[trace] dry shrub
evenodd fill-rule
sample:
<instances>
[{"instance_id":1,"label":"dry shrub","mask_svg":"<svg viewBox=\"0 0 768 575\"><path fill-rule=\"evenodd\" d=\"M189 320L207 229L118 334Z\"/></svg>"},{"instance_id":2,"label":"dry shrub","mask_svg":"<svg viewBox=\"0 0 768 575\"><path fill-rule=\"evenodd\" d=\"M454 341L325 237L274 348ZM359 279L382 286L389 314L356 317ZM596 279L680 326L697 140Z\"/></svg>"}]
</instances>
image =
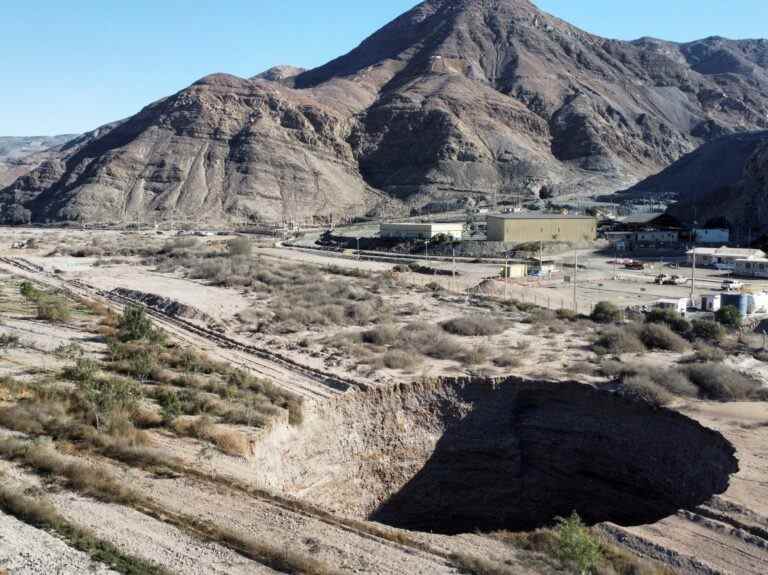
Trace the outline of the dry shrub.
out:
<instances>
[{"instance_id":1,"label":"dry shrub","mask_svg":"<svg viewBox=\"0 0 768 575\"><path fill-rule=\"evenodd\" d=\"M29 497L18 491L2 486L0 489L0 507L6 512L33 526L43 528L47 528L57 524L61 519L55 508L47 499L40 497ZM7 575L6 571L0 568L0 575Z\"/></svg>"},{"instance_id":2,"label":"dry shrub","mask_svg":"<svg viewBox=\"0 0 768 575\"><path fill-rule=\"evenodd\" d=\"M461 360L463 364L472 366L485 364L489 359L491 352L488 346L481 344L479 344L474 346L463 354Z\"/></svg>"},{"instance_id":3,"label":"dry shrub","mask_svg":"<svg viewBox=\"0 0 768 575\"><path fill-rule=\"evenodd\" d=\"M501 334L505 331L506 327L505 323L496 317L480 315L475 315L458 318L455 318L442 323L441 327L449 333L461 336L488 336Z\"/></svg>"},{"instance_id":4,"label":"dry shrub","mask_svg":"<svg viewBox=\"0 0 768 575\"><path fill-rule=\"evenodd\" d=\"M641 387L643 382L649 381L653 385L646 385L645 388L659 388L669 394L684 397L698 397L698 388L689 381L685 374L679 370L659 368L641 364L630 364L618 362L605 362L600 369L603 375L609 377L617 377L625 383L630 379L637 378L643 381L636 383L636 387Z\"/></svg>"},{"instance_id":5,"label":"dry shrub","mask_svg":"<svg viewBox=\"0 0 768 575\"><path fill-rule=\"evenodd\" d=\"M362 334L362 341L373 345L386 346L391 345L397 342L399 335L399 329L394 324L385 324L364 332Z\"/></svg>"},{"instance_id":6,"label":"dry shrub","mask_svg":"<svg viewBox=\"0 0 768 575\"><path fill-rule=\"evenodd\" d=\"M642 327L640 334L640 338L644 345L651 349L656 349L681 353L689 349L689 343L676 333L665 324L657 323L648 323Z\"/></svg>"},{"instance_id":7,"label":"dry shrub","mask_svg":"<svg viewBox=\"0 0 768 575\"><path fill-rule=\"evenodd\" d=\"M174 430L181 435L193 437L216 445L223 453L233 456L247 456L250 452L250 447L249 442L245 435L236 431L224 429L218 426L207 416L197 418L184 420L178 419L173 423Z\"/></svg>"},{"instance_id":8,"label":"dry shrub","mask_svg":"<svg viewBox=\"0 0 768 575\"><path fill-rule=\"evenodd\" d=\"M624 380L622 388L622 393L626 396L659 407L666 405L672 401L673 397L668 391L658 384L653 381L650 377L642 375L635 375Z\"/></svg>"},{"instance_id":9,"label":"dry shrub","mask_svg":"<svg viewBox=\"0 0 768 575\"><path fill-rule=\"evenodd\" d=\"M383 365L390 369L397 369L408 370L413 369L422 363L421 359L417 354L403 350L388 350L382 357Z\"/></svg>"},{"instance_id":10,"label":"dry shrub","mask_svg":"<svg viewBox=\"0 0 768 575\"><path fill-rule=\"evenodd\" d=\"M718 348L704 344L696 344L696 352L691 357L685 358L684 363L722 363L727 357L725 352Z\"/></svg>"},{"instance_id":11,"label":"dry shrub","mask_svg":"<svg viewBox=\"0 0 768 575\"><path fill-rule=\"evenodd\" d=\"M517 368L523 366L523 361L519 357L510 355L502 355L504 356L499 356L493 359L493 363L496 367L503 368Z\"/></svg>"},{"instance_id":12,"label":"dry shrub","mask_svg":"<svg viewBox=\"0 0 768 575\"><path fill-rule=\"evenodd\" d=\"M720 401L736 401L757 398L761 399L762 395L760 391L762 386L759 382L733 369L720 364L710 363L691 365L685 368L685 373L690 380L699 390L702 396L709 399Z\"/></svg>"},{"instance_id":13,"label":"dry shrub","mask_svg":"<svg viewBox=\"0 0 768 575\"><path fill-rule=\"evenodd\" d=\"M646 351L646 346L640 338L640 335L636 325L631 324L623 327L614 327L603 330L593 345L593 352L600 354L606 354L619 355L629 353L642 353Z\"/></svg>"},{"instance_id":14,"label":"dry shrub","mask_svg":"<svg viewBox=\"0 0 768 575\"><path fill-rule=\"evenodd\" d=\"M401 346L406 349L414 349L422 354L435 359L452 360L461 361L467 350L454 338L446 334L435 325L426 323L414 323L401 328L400 335Z\"/></svg>"}]
</instances>

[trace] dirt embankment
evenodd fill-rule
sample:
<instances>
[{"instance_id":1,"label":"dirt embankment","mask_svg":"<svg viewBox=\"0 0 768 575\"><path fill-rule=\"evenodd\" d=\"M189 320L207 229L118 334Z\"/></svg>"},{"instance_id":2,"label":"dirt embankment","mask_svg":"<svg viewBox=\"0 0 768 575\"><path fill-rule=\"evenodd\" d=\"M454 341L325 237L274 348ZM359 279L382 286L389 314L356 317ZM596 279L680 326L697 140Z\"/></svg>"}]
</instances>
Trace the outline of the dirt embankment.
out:
<instances>
[{"instance_id":1,"label":"dirt embankment","mask_svg":"<svg viewBox=\"0 0 768 575\"><path fill-rule=\"evenodd\" d=\"M500 382L453 379L381 389L313 407L302 429L276 429L264 439L253 466L262 484L313 502L347 516L371 518L397 527L448 534L505 529L516 530L536 528L575 510L592 523L610 521L624 526L651 523L685 508L693 508L728 489L730 475L739 470L732 446L719 434L676 412L656 409L575 383L540 382L511 378Z\"/></svg>"}]
</instances>

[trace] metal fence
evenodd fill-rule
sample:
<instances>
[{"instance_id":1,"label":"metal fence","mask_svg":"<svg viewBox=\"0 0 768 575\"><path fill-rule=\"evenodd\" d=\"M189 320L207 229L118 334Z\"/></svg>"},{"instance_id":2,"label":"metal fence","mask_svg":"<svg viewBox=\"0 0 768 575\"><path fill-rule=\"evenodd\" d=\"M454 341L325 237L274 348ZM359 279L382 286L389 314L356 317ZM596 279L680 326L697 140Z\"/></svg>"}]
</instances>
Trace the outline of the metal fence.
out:
<instances>
[{"instance_id":1,"label":"metal fence","mask_svg":"<svg viewBox=\"0 0 768 575\"><path fill-rule=\"evenodd\" d=\"M567 310L590 316L596 304L577 300L575 304L572 298L565 297L561 294L543 294L538 291L546 288L548 284L541 282L524 286L512 281L499 278L490 278L478 284L471 279L461 276L456 277L410 273L404 273L400 276L408 283L422 287L436 285L451 293L484 297L504 301L516 301L555 311L560 310Z\"/></svg>"}]
</instances>

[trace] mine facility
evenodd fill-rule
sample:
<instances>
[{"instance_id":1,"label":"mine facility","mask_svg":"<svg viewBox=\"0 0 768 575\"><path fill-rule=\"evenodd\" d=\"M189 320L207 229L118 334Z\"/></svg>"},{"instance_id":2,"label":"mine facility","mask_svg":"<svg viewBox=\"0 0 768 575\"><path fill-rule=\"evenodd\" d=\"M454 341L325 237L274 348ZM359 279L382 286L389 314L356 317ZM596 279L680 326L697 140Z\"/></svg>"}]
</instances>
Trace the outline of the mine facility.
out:
<instances>
[{"instance_id":1,"label":"mine facility","mask_svg":"<svg viewBox=\"0 0 768 575\"><path fill-rule=\"evenodd\" d=\"M463 223L437 223L427 222L425 223L382 223L380 226L380 237L390 239L413 239L430 240L439 236L448 237L454 240L462 241L464 228Z\"/></svg>"},{"instance_id":2,"label":"mine facility","mask_svg":"<svg viewBox=\"0 0 768 575\"><path fill-rule=\"evenodd\" d=\"M590 242L595 240L597 236L597 219L591 216L548 214L517 213L512 214L488 215L487 220L487 239L491 241L509 243L515 242L520 243L540 241L581 242Z\"/></svg>"}]
</instances>

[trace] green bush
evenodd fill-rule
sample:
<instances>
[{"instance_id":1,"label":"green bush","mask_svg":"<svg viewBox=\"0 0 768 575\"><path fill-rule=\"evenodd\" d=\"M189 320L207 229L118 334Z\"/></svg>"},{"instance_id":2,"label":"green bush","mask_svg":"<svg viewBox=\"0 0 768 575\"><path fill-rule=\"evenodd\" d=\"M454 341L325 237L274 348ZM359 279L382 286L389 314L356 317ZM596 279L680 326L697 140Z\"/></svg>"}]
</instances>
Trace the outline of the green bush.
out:
<instances>
[{"instance_id":1,"label":"green bush","mask_svg":"<svg viewBox=\"0 0 768 575\"><path fill-rule=\"evenodd\" d=\"M621 310L617 306L612 303L603 301L598 303L595 307L590 317L595 322L604 324L613 323L623 320L623 315Z\"/></svg>"},{"instance_id":2,"label":"green bush","mask_svg":"<svg viewBox=\"0 0 768 575\"><path fill-rule=\"evenodd\" d=\"M34 287L32 283L28 281L23 281L20 285L19 293L27 300L31 302L37 302L45 293Z\"/></svg>"},{"instance_id":3,"label":"green bush","mask_svg":"<svg viewBox=\"0 0 768 575\"><path fill-rule=\"evenodd\" d=\"M135 381L119 378L95 379L84 379L78 383L78 398L84 408L93 418L96 428L101 431L110 424L113 419L117 417L132 416L137 409L142 396L141 387Z\"/></svg>"},{"instance_id":4,"label":"green bush","mask_svg":"<svg viewBox=\"0 0 768 575\"><path fill-rule=\"evenodd\" d=\"M20 340L18 336L13 334L2 334L0 337L0 351L14 348L20 346Z\"/></svg>"},{"instance_id":5,"label":"green bush","mask_svg":"<svg viewBox=\"0 0 768 575\"><path fill-rule=\"evenodd\" d=\"M725 337L725 331L722 325L716 321L706 320L692 320L692 334L695 338L719 342Z\"/></svg>"},{"instance_id":6,"label":"green bush","mask_svg":"<svg viewBox=\"0 0 768 575\"><path fill-rule=\"evenodd\" d=\"M559 520L555 531L558 540L557 555L562 562L573 567L580 575L587 575L595 573L603 558L601 544L575 512L568 518Z\"/></svg>"},{"instance_id":7,"label":"green bush","mask_svg":"<svg viewBox=\"0 0 768 575\"><path fill-rule=\"evenodd\" d=\"M74 365L65 368L63 374L65 378L75 382L85 382L92 381L95 377L99 370L99 366L97 362L87 358L80 357L76 361Z\"/></svg>"},{"instance_id":8,"label":"green bush","mask_svg":"<svg viewBox=\"0 0 768 575\"><path fill-rule=\"evenodd\" d=\"M62 298L50 296L42 297L37 300L37 318L42 320L54 322L67 322L71 317L71 309L68 303Z\"/></svg>"},{"instance_id":9,"label":"green bush","mask_svg":"<svg viewBox=\"0 0 768 575\"><path fill-rule=\"evenodd\" d=\"M647 313L645 319L647 323L664 324L674 331L679 334L687 334L691 329L691 324L676 311L667 309L654 309Z\"/></svg>"},{"instance_id":10,"label":"green bush","mask_svg":"<svg viewBox=\"0 0 768 575\"><path fill-rule=\"evenodd\" d=\"M178 394L174 390L168 389L162 389L156 394L155 399L160 407L163 418L166 422L171 422L178 417L183 414L183 406Z\"/></svg>"},{"instance_id":11,"label":"green bush","mask_svg":"<svg viewBox=\"0 0 768 575\"><path fill-rule=\"evenodd\" d=\"M156 333L152 326L151 320L147 316L144 307L134 304L129 304L125 309L118 325L118 336L121 341L125 342L130 341L151 340L155 339Z\"/></svg>"},{"instance_id":12,"label":"green bush","mask_svg":"<svg viewBox=\"0 0 768 575\"><path fill-rule=\"evenodd\" d=\"M731 306L724 306L715 313L715 320L719 323L726 327L733 328L737 328L741 326L743 319L742 315L738 308Z\"/></svg>"}]
</instances>

